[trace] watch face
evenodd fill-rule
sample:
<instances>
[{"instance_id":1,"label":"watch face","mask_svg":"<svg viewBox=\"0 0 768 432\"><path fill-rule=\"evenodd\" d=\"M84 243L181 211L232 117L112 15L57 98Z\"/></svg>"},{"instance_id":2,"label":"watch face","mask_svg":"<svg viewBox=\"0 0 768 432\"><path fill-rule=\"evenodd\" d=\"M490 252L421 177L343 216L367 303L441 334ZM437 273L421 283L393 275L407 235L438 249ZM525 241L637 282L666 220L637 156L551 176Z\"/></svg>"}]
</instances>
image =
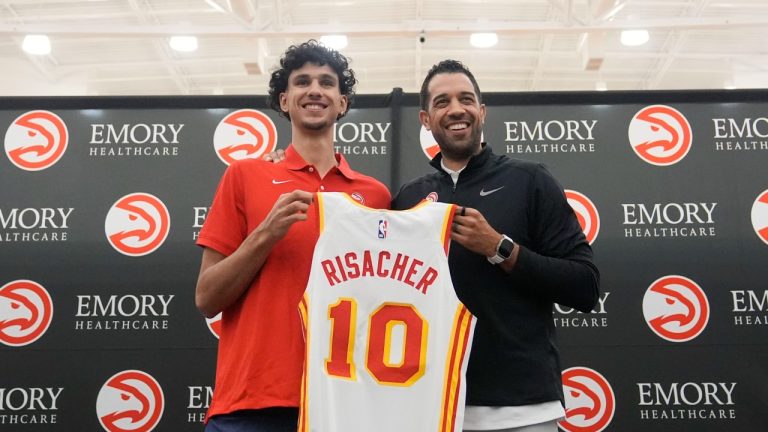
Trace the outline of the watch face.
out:
<instances>
[{"instance_id":1,"label":"watch face","mask_svg":"<svg viewBox=\"0 0 768 432\"><path fill-rule=\"evenodd\" d=\"M512 254L514 246L514 242L508 238L504 238L501 242L498 249L498 254L507 260Z\"/></svg>"}]
</instances>

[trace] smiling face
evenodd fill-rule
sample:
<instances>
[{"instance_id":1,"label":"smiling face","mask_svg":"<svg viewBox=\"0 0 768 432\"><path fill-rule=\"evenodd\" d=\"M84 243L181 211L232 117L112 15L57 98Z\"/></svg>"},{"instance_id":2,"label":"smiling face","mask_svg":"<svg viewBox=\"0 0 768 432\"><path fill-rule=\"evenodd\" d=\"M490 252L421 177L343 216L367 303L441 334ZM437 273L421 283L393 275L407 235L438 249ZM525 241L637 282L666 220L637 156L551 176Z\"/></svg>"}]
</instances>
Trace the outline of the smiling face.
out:
<instances>
[{"instance_id":1,"label":"smiling face","mask_svg":"<svg viewBox=\"0 0 768 432\"><path fill-rule=\"evenodd\" d=\"M431 131L441 150L444 160L452 162L466 162L473 155L481 150L482 127L486 114L485 105L481 104L469 78L464 73L439 73L432 78L428 85L428 97L427 110L420 111L420 119L425 128Z\"/></svg>"},{"instance_id":2,"label":"smiling face","mask_svg":"<svg viewBox=\"0 0 768 432\"><path fill-rule=\"evenodd\" d=\"M302 67L291 72L286 89L280 96L280 103L281 109L289 114L291 121L294 125L307 130L314 131L324 130L332 127L341 114L346 112L348 104L347 96L340 94L339 80L337 75L331 67L327 65L320 66L310 63L306 63Z\"/></svg>"}]
</instances>

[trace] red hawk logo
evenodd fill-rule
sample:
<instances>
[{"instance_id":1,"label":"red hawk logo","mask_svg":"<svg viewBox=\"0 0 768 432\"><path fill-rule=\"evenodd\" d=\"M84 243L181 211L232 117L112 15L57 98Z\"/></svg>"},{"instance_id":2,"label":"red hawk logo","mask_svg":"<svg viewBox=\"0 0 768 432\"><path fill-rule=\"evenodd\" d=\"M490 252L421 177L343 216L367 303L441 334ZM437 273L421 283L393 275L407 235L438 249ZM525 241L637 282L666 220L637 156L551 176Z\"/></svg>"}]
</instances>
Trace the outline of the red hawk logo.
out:
<instances>
[{"instance_id":1,"label":"red hawk logo","mask_svg":"<svg viewBox=\"0 0 768 432\"><path fill-rule=\"evenodd\" d=\"M600 221L599 214L596 207L588 197L579 192L572 190L565 190L565 194L568 202L574 211L581 227L590 245L596 240L600 227Z\"/></svg>"},{"instance_id":2,"label":"red hawk logo","mask_svg":"<svg viewBox=\"0 0 768 432\"><path fill-rule=\"evenodd\" d=\"M692 140L692 130L686 118L678 111L672 107L661 105L655 105L644 108L636 113L630 123L628 132L630 144L637 155L646 162L658 166L668 166L676 163L683 159L691 148Z\"/></svg>"},{"instance_id":3,"label":"red hawk logo","mask_svg":"<svg viewBox=\"0 0 768 432\"><path fill-rule=\"evenodd\" d=\"M214 133L213 143L217 155L226 165L230 165L236 161L249 158L259 158L263 155L274 150L277 143L277 130L271 119L260 111L249 109L242 109L234 112L225 117L219 124Z\"/></svg>"},{"instance_id":4,"label":"red hawk logo","mask_svg":"<svg viewBox=\"0 0 768 432\"><path fill-rule=\"evenodd\" d=\"M566 413L566 419L558 423L561 428L567 432L599 432L605 430L613 418L615 410L615 395L608 381L597 371L584 367L574 367L563 371L562 376L565 397Z\"/></svg>"},{"instance_id":5,"label":"red hawk logo","mask_svg":"<svg viewBox=\"0 0 768 432\"><path fill-rule=\"evenodd\" d=\"M50 111L32 111L24 114L15 119L6 132L5 141L5 151L11 162L19 168L29 171L38 171L51 167L63 156L68 144L68 132L65 124L60 117Z\"/></svg>"},{"instance_id":6,"label":"red hawk logo","mask_svg":"<svg viewBox=\"0 0 768 432\"><path fill-rule=\"evenodd\" d=\"M136 370L127 370L118 373L108 379L99 392L96 403L97 414L102 427L109 432L148 432L154 429L161 419L164 408L164 397L161 387L153 377L144 372Z\"/></svg>"},{"instance_id":7,"label":"red hawk logo","mask_svg":"<svg viewBox=\"0 0 768 432\"><path fill-rule=\"evenodd\" d=\"M123 197L113 204L106 217L105 224L105 232L108 240L114 249L125 255L136 257L146 255L153 252L163 244L169 232L170 226L170 214L162 201L153 195L145 193L133 193Z\"/></svg>"},{"instance_id":8,"label":"red hawk logo","mask_svg":"<svg viewBox=\"0 0 768 432\"><path fill-rule=\"evenodd\" d=\"M661 278L652 283L647 290L643 299L643 314L648 325L654 333L666 340L673 342L685 342L693 339L702 333L707 324L710 312L708 301L704 291L693 280L677 275L669 275Z\"/></svg>"},{"instance_id":9,"label":"red hawk logo","mask_svg":"<svg viewBox=\"0 0 768 432\"><path fill-rule=\"evenodd\" d=\"M0 343L10 346L24 346L36 341L46 332L52 320L53 312L53 305L50 295L42 285L30 280L17 280L8 283L0 288Z\"/></svg>"}]
</instances>

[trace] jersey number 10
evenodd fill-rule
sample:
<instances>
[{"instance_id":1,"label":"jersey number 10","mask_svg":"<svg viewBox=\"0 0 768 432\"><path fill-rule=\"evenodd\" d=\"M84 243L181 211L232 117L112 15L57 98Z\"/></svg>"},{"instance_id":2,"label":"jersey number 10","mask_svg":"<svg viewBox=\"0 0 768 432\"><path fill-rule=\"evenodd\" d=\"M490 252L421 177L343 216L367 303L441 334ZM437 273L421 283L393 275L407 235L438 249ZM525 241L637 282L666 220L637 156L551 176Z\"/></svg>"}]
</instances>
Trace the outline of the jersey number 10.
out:
<instances>
[{"instance_id":1,"label":"jersey number 10","mask_svg":"<svg viewBox=\"0 0 768 432\"><path fill-rule=\"evenodd\" d=\"M368 372L379 384L397 386L410 386L424 375L427 344L428 324L412 304L388 303L382 304L368 316L367 335L365 351L365 366ZM351 298L340 298L338 302L329 306L328 317L331 321L330 353L325 362L326 371L329 375L343 379L356 380L356 368L354 362L357 310L357 302ZM399 362L391 362L391 353L393 333L396 326L402 326L404 335Z\"/></svg>"}]
</instances>

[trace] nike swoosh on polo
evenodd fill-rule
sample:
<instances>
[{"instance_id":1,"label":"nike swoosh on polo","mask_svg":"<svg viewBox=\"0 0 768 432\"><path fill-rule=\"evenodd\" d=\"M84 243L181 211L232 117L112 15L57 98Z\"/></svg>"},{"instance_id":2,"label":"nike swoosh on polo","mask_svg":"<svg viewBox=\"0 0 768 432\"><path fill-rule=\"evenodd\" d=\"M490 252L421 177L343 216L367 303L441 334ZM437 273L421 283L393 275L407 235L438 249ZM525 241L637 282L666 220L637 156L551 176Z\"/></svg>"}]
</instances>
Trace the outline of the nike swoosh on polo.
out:
<instances>
[{"instance_id":1,"label":"nike swoosh on polo","mask_svg":"<svg viewBox=\"0 0 768 432\"><path fill-rule=\"evenodd\" d=\"M281 181L273 179L271 183L277 185L282 184L293 181L294 180L283 180Z\"/></svg>"},{"instance_id":2,"label":"nike swoosh on polo","mask_svg":"<svg viewBox=\"0 0 768 432\"><path fill-rule=\"evenodd\" d=\"M481 189L480 194L480 196L486 196L491 194L499 190L504 188L504 186L501 186L501 187L487 191L486 191L483 189Z\"/></svg>"}]
</instances>

